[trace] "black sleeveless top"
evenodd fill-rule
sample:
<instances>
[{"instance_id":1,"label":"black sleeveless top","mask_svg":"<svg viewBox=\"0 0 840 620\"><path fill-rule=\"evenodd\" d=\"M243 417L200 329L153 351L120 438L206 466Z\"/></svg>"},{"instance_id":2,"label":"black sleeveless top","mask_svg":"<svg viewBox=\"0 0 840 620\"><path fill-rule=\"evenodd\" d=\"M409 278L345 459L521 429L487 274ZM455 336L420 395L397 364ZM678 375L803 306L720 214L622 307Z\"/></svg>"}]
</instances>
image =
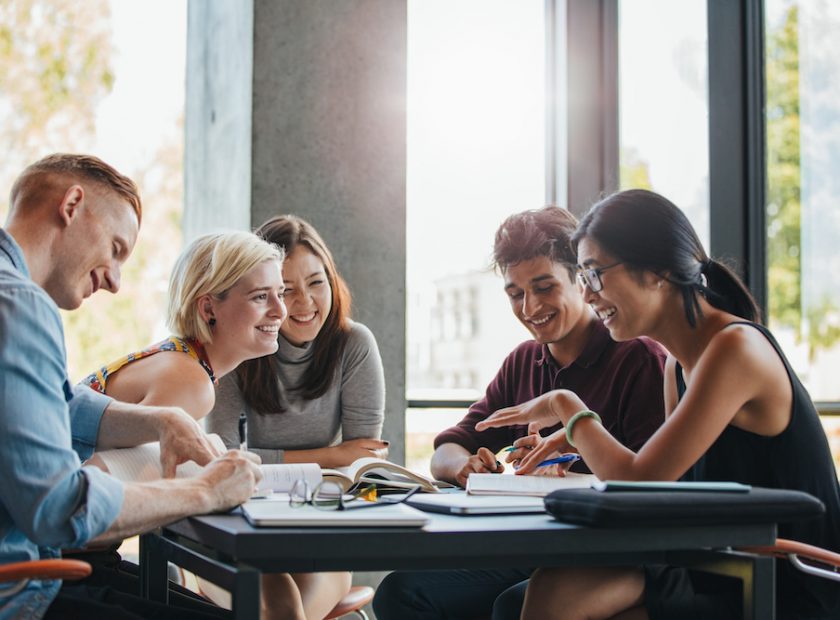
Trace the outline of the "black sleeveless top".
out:
<instances>
[{"instance_id":1,"label":"black sleeveless top","mask_svg":"<svg viewBox=\"0 0 840 620\"><path fill-rule=\"evenodd\" d=\"M813 403L771 333L763 326L744 321L735 323L749 325L759 330L772 345L784 364L792 387L792 412L788 427L778 435L771 437L762 436L728 425L708 450L683 476L682 480L734 481L757 486L804 491L818 498L825 504L826 514L818 519L779 524L777 536L819 546L840 553L840 486L826 436ZM796 609L802 617L840 617L840 585L827 579L805 575L786 560L777 562L777 599L780 609ZM676 373L678 394L681 399L686 389L681 366L677 362Z\"/></svg>"}]
</instances>

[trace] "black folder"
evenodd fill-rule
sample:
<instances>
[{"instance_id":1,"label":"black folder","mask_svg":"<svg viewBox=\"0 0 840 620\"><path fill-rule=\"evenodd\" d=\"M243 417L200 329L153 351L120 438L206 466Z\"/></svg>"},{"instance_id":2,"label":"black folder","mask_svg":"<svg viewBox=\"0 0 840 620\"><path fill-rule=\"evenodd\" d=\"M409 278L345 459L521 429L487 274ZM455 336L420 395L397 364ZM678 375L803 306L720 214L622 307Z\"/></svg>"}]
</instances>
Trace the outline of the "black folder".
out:
<instances>
[{"instance_id":1,"label":"black folder","mask_svg":"<svg viewBox=\"0 0 840 620\"><path fill-rule=\"evenodd\" d=\"M596 527L641 527L740 524L749 523L782 523L818 517L825 512L825 507L819 499L800 491L753 487L747 492L740 493L722 492L668 491L605 492L592 489L568 489L553 492L545 497L546 510L559 521Z\"/></svg>"}]
</instances>

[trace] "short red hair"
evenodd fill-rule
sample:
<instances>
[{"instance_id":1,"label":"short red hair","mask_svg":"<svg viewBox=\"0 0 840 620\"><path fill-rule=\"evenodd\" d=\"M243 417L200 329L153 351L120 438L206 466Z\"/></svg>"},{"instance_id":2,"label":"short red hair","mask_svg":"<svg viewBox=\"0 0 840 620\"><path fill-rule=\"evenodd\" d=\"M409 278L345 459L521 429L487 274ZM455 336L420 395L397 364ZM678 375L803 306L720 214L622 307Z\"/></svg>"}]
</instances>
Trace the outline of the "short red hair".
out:
<instances>
[{"instance_id":1,"label":"short red hair","mask_svg":"<svg viewBox=\"0 0 840 620\"><path fill-rule=\"evenodd\" d=\"M119 172L111 166L95 156L79 154L56 153L45 157L28 166L18 177L12 187L10 195L10 208L13 212L17 208L24 207L43 193L45 187L49 188L49 180L53 177L61 177L75 181L93 183L99 188L115 193L129 203L136 214L139 224L142 218L142 204L138 189L134 181Z\"/></svg>"},{"instance_id":2,"label":"short red hair","mask_svg":"<svg viewBox=\"0 0 840 620\"><path fill-rule=\"evenodd\" d=\"M544 256L566 267L573 280L575 276L576 266L576 253L571 244L571 238L577 226L577 220L568 210L553 206L548 206L538 209L525 211L509 216L496 231L493 258L494 266L502 272L506 271L508 267L522 261Z\"/></svg>"}]
</instances>

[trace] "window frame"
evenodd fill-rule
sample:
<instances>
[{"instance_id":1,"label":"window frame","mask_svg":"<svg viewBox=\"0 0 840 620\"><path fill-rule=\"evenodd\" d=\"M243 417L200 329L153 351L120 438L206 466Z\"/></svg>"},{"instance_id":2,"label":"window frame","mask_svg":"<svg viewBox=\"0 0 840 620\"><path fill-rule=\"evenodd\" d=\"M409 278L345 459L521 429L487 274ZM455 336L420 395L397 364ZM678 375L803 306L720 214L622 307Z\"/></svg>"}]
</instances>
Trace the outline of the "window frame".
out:
<instances>
[{"instance_id":1,"label":"window frame","mask_svg":"<svg viewBox=\"0 0 840 620\"><path fill-rule=\"evenodd\" d=\"M730 261L755 297L763 317L767 317L766 158L764 0L707 0L709 119L709 182L710 254ZM618 86L618 0L545 0L546 50L546 204L563 205L579 216L598 198L618 189L619 173ZM408 408L468 407L472 402L447 399L407 400ZM821 415L840 415L840 402L816 402ZM569 84L574 84L574 98L566 99ZM565 32L565 46L560 44L558 33Z\"/></svg>"}]
</instances>

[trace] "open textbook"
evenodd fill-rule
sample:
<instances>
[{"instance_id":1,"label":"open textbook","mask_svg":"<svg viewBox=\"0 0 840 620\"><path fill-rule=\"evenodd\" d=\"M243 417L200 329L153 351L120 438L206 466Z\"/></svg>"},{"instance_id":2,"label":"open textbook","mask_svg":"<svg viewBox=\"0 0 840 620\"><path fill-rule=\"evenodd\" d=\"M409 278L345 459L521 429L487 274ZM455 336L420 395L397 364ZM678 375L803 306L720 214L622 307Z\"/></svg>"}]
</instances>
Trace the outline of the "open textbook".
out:
<instances>
[{"instance_id":1,"label":"open textbook","mask_svg":"<svg viewBox=\"0 0 840 620\"><path fill-rule=\"evenodd\" d=\"M386 460L372 457L364 457L353 462L350 466L334 469L323 469L322 473L325 480L331 480L337 482L346 490L358 483L376 484L379 488L408 489L420 486L421 491L432 493L439 492L439 487L452 486L447 483L437 481L412 471L404 467Z\"/></svg>"},{"instance_id":2,"label":"open textbook","mask_svg":"<svg viewBox=\"0 0 840 620\"><path fill-rule=\"evenodd\" d=\"M357 460L348 467L337 469L322 469L314 463L261 464L263 478L257 489L258 493L277 492L288 493L297 480L304 479L312 489L323 480L330 480L339 484L346 490L358 482L375 483L381 487L390 487L398 489L412 488L419 485L425 492L437 492L439 483L396 464L380 459L370 457ZM96 453L112 475L121 480L131 482L143 482L157 480L163 476L160 461L160 448L157 441L130 448L107 450ZM179 465L176 471L176 477L182 478L196 476L203 468L191 461ZM223 453L226 449L220 437L210 433L208 440Z\"/></svg>"},{"instance_id":3,"label":"open textbook","mask_svg":"<svg viewBox=\"0 0 840 620\"><path fill-rule=\"evenodd\" d=\"M479 495L514 495L542 497L553 491L560 489L579 488L589 488L599 479L593 474L584 474L572 472L567 472L565 477L482 473L473 473L469 475L466 489L468 494Z\"/></svg>"}]
</instances>

